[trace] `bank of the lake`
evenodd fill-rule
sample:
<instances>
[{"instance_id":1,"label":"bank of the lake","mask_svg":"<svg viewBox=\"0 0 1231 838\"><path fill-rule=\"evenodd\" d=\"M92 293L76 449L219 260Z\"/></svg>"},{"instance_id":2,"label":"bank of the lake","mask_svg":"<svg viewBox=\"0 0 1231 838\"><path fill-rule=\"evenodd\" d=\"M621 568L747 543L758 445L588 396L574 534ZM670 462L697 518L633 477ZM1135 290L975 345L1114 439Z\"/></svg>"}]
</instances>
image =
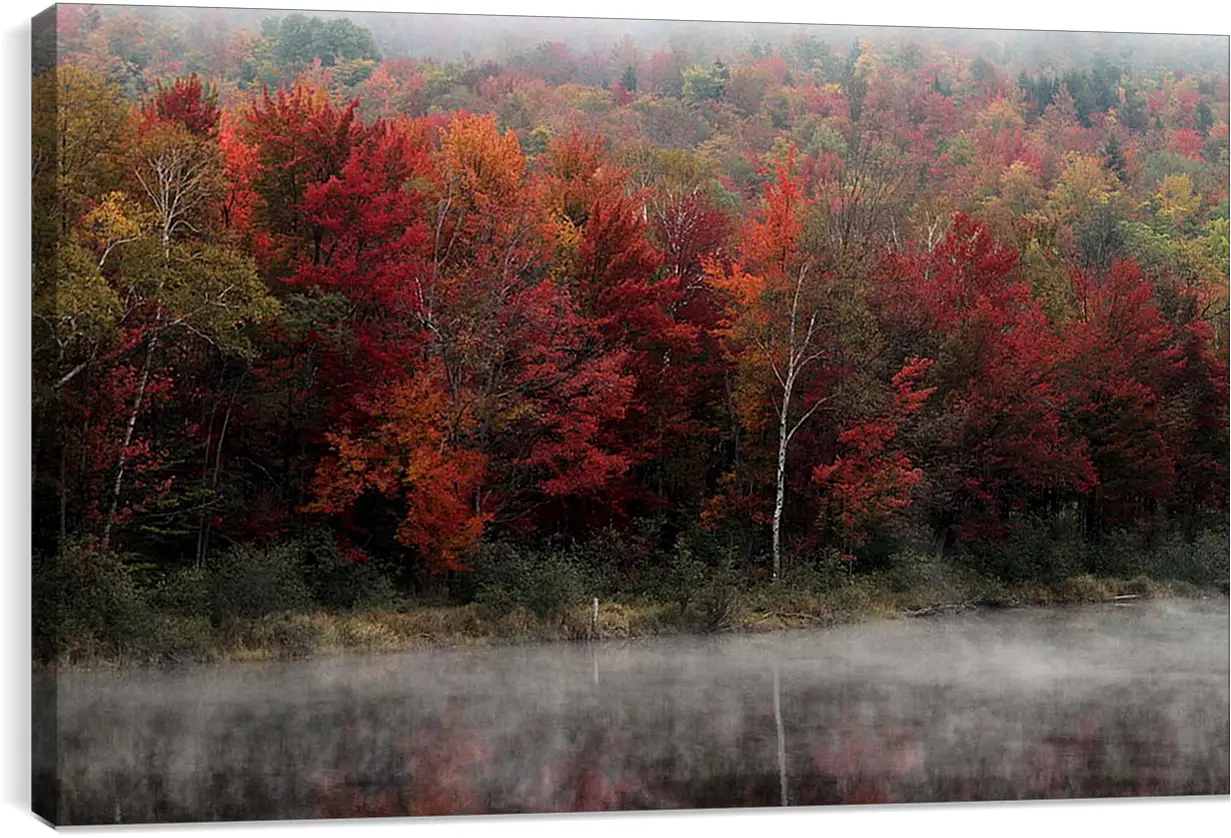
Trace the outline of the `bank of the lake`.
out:
<instances>
[{"instance_id":1,"label":"bank of the lake","mask_svg":"<svg viewBox=\"0 0 1231 838\"><path fill-rule=\"evenodd\" d=\"M345 655L390 653L423 649L556 642L584 642L725 632L765 632L820 628L876 620L928 617L986 609L1023 608L1168 599L1207 599L1225 597L1228 589L1138 577L1130 580L1079 575L1054 584L1007 584L982 577L945 578L942 584L905 588L890 574L850 574L824 590L785 583L705 591L690 600L667 601L639 598L622 601L597 600L570 605L550 614L537 614L525 607L497 608L485 603L427 604L403 601L378 609L287 611L252 619L234 618L217 624L205 618L165 613L155 615L150 629L157 636L134 638L131 645L70 642L55 659L56 665L76 669L159 667L204 663L271 661Z\"/></svg>"}]
</instances>

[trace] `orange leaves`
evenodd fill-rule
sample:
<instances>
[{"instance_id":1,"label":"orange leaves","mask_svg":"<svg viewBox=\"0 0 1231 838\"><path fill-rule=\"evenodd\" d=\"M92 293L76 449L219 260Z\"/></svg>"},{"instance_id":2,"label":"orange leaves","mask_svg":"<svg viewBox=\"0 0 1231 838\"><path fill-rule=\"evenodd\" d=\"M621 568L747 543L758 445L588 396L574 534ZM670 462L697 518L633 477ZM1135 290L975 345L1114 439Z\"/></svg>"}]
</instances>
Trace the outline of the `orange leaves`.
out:
<instances>
[{"instance_id":1,"label":"orange leaves","mask_svg":"<svg viewBox=\"0 0 1231 838\"><path fill-rule=\"evenodd\" d=\"M245 233L250 231L251 219L258 197L251 186L258 166L257 149L242 138L238 121L229 111L221 123L219 139L227 188L221 206L221 215L224 226L237 229Z\"/></svg>"},{"instance_id":2,"label":"orange leaves","mask_svg":"<svg viewBox=\"0 0 1231 838\"><path fill-rule=\"evenodd\" d=\"M592 179L604 163L604 144L601 136L576 130L561 138L552 141L548 148L548 157L552 174L556 178L563 182L584 181Z\"/></svg>"},{"instance_id":3,"label":"orange leaves","mask_svg":"<svg viewBox=\"0 0 1231 838\"><path fill-rule=\"evenodd\" d=\"M730 295L735 304L741 309L753 309L761 299L766 287L766 281L763 277L745 272L740 263L733 263L727 271L715 259L706 259L703 265L704 274L713 287Z\"/></svg>"},{"instance_id":4,"label":"orange leaves","mask_svg":"<svg viewBox=\"0 0 1231 838\"><path fill-rule=\"evenodd\" d=\"M741 260L725 266L712 257L702 260L703 273L709 285L728 297L730 314L727 320L727 336L737 344L770 343L767 332L774 331L775 322L788 320L792 313L775 310L784 304L791 305L793 287L802 282L800 272L805 270L799 248L799 239L806 202L802 193L802 186L794 170L794 152L792 148L786 165L779 168L776 177L766 184L760 218L751 219L746 223L740 243Z\"/></svg>"},{"instance_id":5,"label":"orange leaves","mask_svg":"<svg viewBox=\"0 0 1231 838\"><path fill-rule=\"evenodd\" d=\"M454 117L448 128L442 132L441 149L442 167L451 180L479 204L498 203L510 201L522 185L525 163L516 135L511 131L500 133L493 118L462 113Z\"/></svg>"},{"instance_id":6,"label":"orange leaves","mask_svg":"<svg viewBox=\"0 0 1231 838\"><path fill-rule=\"evenodd\" d=\"M525 176L525 159L513 132L500 133L492 117L458 113L441 132L441 147L434 160L441 184L435 203L433 262L437 273L447 278L459 299L473 295L473 304L480 310L518 285L551 257L545 242L546 223L538 199L542 184Z\"/></svg>"},{"instance_id":7,"label":"orange leaves","mask_svg":"<svg viewBox=\"0 0 1231 838\"><path fill-rule=\"evenodd\" d=\"M794 170L794 152L792 148L786 165L778 169L776 177L766 185L760 217L747 221L740 243L741 260L734 262L725 270L713 257L703 261L704 274L712 286L728 295L732 304L734 321L749 317L749 326L766 325L775 315L767 308L782 302L790 305L796 286L802 286L806 270L799 244L804 214L808 206L802 192L802 185Z\"/></svg>"},{"instance_id":8,"label":"orange leaves","mask_svg":"<svg viewBox=\"0 0 1231 838\"><path fill-rule=\"evenodd\" d=\"M799 259L799 240L802 229L803 214L807 207L801 181L796 171L796 151L792 146L785 164L778 167L774 178L766 185L761 218L749 220L741 244L745 260L756 270L771 276L781 276L792 270L793 263Z\"/></svg>"},{"instance_id":9,"label":"orange leaves","mask_svg":"<svg viewBox=\"0 0 1231 838\"><path fill-rule=\"evenodd\" d=\"M366 432L341 432L328 435L335 455L323 461L312 484L317 497L305 511L332 514L341 514L369 490L404 502L405 514L397 530L398 541L421 552L432 570L460 569L461 559L481 535L486 519L475 499L485 471L486 458L478 452L456 446L450 441L447 402L442 389L429 376L419 376L404 384L397 385L364 405L370 421Z\"/></svg>"}]
</instances>

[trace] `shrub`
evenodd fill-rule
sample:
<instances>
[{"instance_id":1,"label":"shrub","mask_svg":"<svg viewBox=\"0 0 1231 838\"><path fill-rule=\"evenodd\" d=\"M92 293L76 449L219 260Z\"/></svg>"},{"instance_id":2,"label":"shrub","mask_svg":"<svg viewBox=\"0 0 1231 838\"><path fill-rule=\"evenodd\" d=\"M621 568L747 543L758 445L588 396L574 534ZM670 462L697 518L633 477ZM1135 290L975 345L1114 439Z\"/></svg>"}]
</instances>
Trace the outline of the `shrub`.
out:
<instances>
[{"instance_id":1,"label":"shrub","mask_svg":"<svg viewBox=\"0 0 1231 838\"><path fill-rule=\"evenodd\" d=\"M157 611L183 616L210 616L211 609L210 579L204 568L191 567L176 570L164 575L154 583L149 595L151 604Z\"/></svg>"},{"instance_id":2,"label":"shrub","mask_svg":"<svg viewBox=\"0 0 1231 838\"><path fill-rule=\"evenodd\" d=\"M693 612L700 628L709 631L717 631L729 627L734 619L739 603L739 588L734 570L729 563L724 563L718 567L711 569L708 576L694 597Z\"/></svg>"},{"instance_id":3,"label":"shrub","mask_svg":"<svg viewBox=\"0 0 1231 838\"><path fill-rule=\"evenodd\" d=\"M475 580L477 591L477 601L499 613L507 613L519 607L524 607L540 618L562 615L568 608L581 602L587 590L584 575L574 557L568 552L556 549L541 552L524 550L507 544L484 545L475 560Z\"/></svg>"},{"instance_id":4,"label":"shrub","mask_svg":"<svg viewBox=\"0 0 1231 838\"><path fill-rule=\"evenodd\" d=\"M1005 581L1013 583L1033 581L1051 584L1086 571L1091 558L1089 549L1075 520L1065 516L1059 516L1046 520L1031 515L1023 521L1004 540L997 542L982 542L972 546L971 553L984 570Z\"/></svg>"},{"instance_id":5,"label":"shrub","mask_svg":"<svg viewBox=\"0 0 1231 838\"><path fill-rule=\"evenodd\" d=\"M312 599L302 572L302 552L293 541L264 547L238 545L214 557L207 565L211 617L218 623L237 618L253 619L276 613L303 610Z\"/></svg>"},{"instance_id":6,"label":"shrub","mask_svg":"<svg viewBox=\"0 0 1231 838\"><path fill-rule=\"evenodd\" d=\"M1225 584L1229 571L1229 556L1231 549L1227 531L1209 529L1196 533L1192 539L1184 538L1180 532L1171 532L1148 551L1145 563L1148 567L1147 574L1157 579L1180 581L1202 586Z\"/></svg>"},{"instance_id":7,"label":"shrub","mask_svg":"<svg viewBox=\"0 0 1231 838\"><path fill-rule=\"evenodd\" d=\"M285 615L272 625L271 638L282 657L298 658L310 656L321 644L325 634L321 627L305 619L295 619Z\"/></svg>"},{"instance_id":8,"label":"shrub","mask_svg":"<svg viewBox=\"0 0 1231 838\"><path fill-rule=\"evenodd\" d=\"M351 561L340 555L333 535L326 530L314 530L288 543L288 548L296 554L296 559L312 600L327 609L372 609L390 606L395 596L394 586L389 577L372 561Z\"/></svg>"},{"instance_id":9,"label":"shrub","mask_svg":"<svg viewBox=\"0 0 1231 838\"><path fill-rule=\"evenodd\" d=\"M1231 547L1226 529L1210 527L1187 533L1179 529L1173 529L1151 538L1140 532L1121 530L1109 534L1093 553L1092 570L1100 575L1122 578L1147 577L1160 581L1180 581L1199 586L1217 585L1228 578L1228 557Z\"/></svg>"},{"instance_id":10,"label":"shrub","mask_svg":"<svg viewBox=\"0 0 1231 838\"><path fill-rule=\"evenodd\" d=\"M1147 559L1147 552L1143 535L1138 532L1126 530L1115 530L1105 535L1101 543L1091 552L1090 571L1096 575L1124 578L1152 575Z\"/></svg>"},{"instance_id":11,"label":"shrub","mask_svg":"<svg viewBox=\"0 0 1231 838\"><path fill-rule=\"evenodd\" d=\"M309 656L321 646L326 636L326 630L305 615L297 615L284 612L234 626L237 630L234 639L238 645L252 648L275 655L280 658L299 658Z\"/></svg>"},{"instance_id":12,"label":"shrub","mask_svg":"<svg viewBox=\"0 0 1231 838\"><path fill-rule=\"evenodd\" d=\"M33 628L36 655L46 663L66 656L101 654L119 656L136 653L138 642L152 634L153 615L131 571L118 554L91 549L81 544L66 545L54 558L36 558L33 570Z\"/></svg>"},{"instance_id":13,"label":"shrub","mask_svg":"<svg viewBox=\"0 0 1231 838\"><path fill-rule=\"evenodd\" d=\"M887 587L890 591L897 594L903 594L927 591L938 594L944 592L952 592L958 582L951 570L937 557L913 550L906 550L894 554L889 560L889 569L884 576Z\"/></svg>"},{"instance_id":14,"label":"shrub","mask_svg":"<svg viewBox=\"0 0 1231 838\"><path fill-rule=\"evenodd\" d=\"M711 572L709 565L695 556L689 545L681 541L669 559L652 580L650 594L654 599L675 604L682 613L695 601L705 588Z\"/></svg>"},{"instance_id":15,"label":"shrub","mask_svg":"<svg viewBox=\"0 0 1231 838\"><path fill-rule=\"evenodd\" d=\"M176 664L205 661L211 659L215 652L215 637L207 615L183 615L162 613L155 616L152 630L142 643L142 655L149 660L166 664Z\"/></svg>"},{"instance_id":16,"label":"shrub","mask_svg":"<svg viewBox=\"0 0 1231 838\"><path fill-rule=\"evenodd\" d=\"M644 575L646 569L654 566L656 561L655 546L661 522L656 519L640 519L634 532L605 529L585 542L569 549L574 562L584 578L587 593L602 598L613 598L628 591L631 582Z\"/></svg>"}]
</instances>

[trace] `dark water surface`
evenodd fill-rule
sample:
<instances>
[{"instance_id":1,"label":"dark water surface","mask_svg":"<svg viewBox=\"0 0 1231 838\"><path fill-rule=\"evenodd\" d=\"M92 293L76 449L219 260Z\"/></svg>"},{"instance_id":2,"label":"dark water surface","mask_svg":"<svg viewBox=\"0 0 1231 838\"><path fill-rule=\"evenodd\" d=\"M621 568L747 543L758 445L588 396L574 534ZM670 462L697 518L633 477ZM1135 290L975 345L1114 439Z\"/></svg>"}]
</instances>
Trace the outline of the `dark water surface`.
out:
<instances>
[{"instance_id":1,"label":"dark water surface","mask_svg":"<svg viewBox=\"0 0 1231 838\"><path fill-rule=\"evenodd\" d=\"M998 612L886 622L809 632L414 653L273 664L226 665L165 672L61 673L56 701L59 782L36 778L38 790L56 800L61 824L756 806L1228 793L1229 731L1228 604L1223 600Z\"/></svg>"}]
</instances>

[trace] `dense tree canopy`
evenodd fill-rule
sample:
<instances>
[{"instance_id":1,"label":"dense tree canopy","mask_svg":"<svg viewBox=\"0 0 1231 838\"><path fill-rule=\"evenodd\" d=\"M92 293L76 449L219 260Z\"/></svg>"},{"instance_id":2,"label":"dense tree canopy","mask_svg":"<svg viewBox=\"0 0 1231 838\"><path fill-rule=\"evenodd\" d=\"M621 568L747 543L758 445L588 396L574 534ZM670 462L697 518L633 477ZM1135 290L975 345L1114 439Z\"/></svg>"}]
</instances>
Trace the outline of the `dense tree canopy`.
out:
<instances>
[{"instance_id":1,"label":"dense tree canopy","mask_svg":"<svg viewBox=\"0 0 1231 838\"><path fill-rule=\"evenodd\" d=\"M218 544L268 540L323 525L356 557L375 556L419 582L466 569L481 544L501 540L585 539L655 519L662 540L704 531L754 567L806 563L823 549L872 563L890 542L915 537L951 543L1004 538L1031 516L1073 516L1090 536L1225 510L1227 500L1228 84L1224 68L1168 69L1101 53L1047 62L892 35L840 45L803 37L662 47L627 37L598 50L552 40L456 60L397 57L353 21L290 15L251 30L195 26L68 6L60 17L61 63L34 80L35 524L42 550L67 537L134 552L166 566L202 561Z\"/></svg>"}]
</instances>

